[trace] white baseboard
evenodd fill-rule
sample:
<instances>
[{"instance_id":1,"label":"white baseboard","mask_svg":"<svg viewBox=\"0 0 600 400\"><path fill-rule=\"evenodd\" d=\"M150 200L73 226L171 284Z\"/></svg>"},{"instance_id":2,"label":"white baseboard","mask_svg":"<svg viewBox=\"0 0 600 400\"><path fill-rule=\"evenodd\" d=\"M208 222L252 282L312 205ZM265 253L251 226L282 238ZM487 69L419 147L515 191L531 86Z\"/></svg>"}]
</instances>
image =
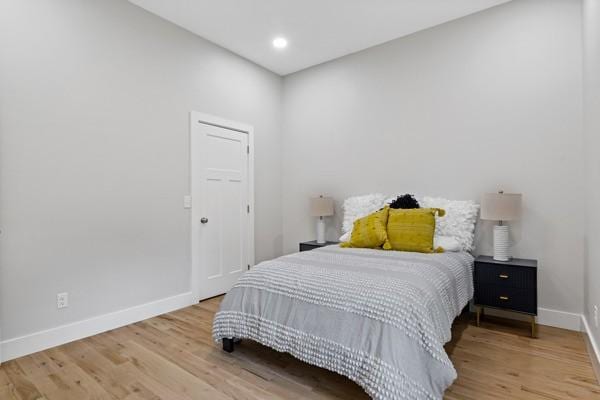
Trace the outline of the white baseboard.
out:
<instances>
[{"instance_id":1,"label":"white baseboard","mask_svg":"<svg viewBox=\"0 0 600 400\"><path fill-rule=\"evenodd\" d=\"M591 328L589 324L585 315L582 315L582 320L583 330L586 337L586 341L590 355L591 360L598 382L600 382L600 345L596 342L595 338L592 334Z\"/></svg>"},{"instance_id":2,"label":"white baseboard","mask_svg":"<svg viewBox=\"0 0 600 400\"><path fill-rule=\"evenodd\" d=\"M193 297L191 291L140 305L68 324L23 336L6 340L1 342L0 361L6 361L43 350L110 330L182 308L194 304Z\"/></svg>"},{"instance_id":3,"label":"white baseboard","mask_svg":"<svg viewBox=\"0 0 600 400\"><path fill-rule=\"evenodd\" d=\"M578 313L574 313L542 308L538 308L538 315L537 322L540 324L569 330L578 331L582 331L582 315Z\"/></svg>"},{"instance_id":4,"label":"white baseboard","mask_svg":"<svg viewBox=\"0 0 600 400\"><path fill-rule=\"evenodd\" d=\"M0 342L0 362L6 361L100 333L182 308L194 304L192 293L188 292L125 309L53 328ZM600 365L600 353L598 344L594 342L586 318L580 314L549 309L538 308L538 324L578 331L583 331L587 333L596 357L597 365ZM516 319L526 319L527 317L514 313L510 313L494 309L485 309L486 314Z\"/></svg>"},{"instance_id":5,"label":"white baseboard","mask_svg":"<svg viewBox=\"0 0 600 400\"><path fill-rule=\"evenodd\" d=\"M581 314L561 311L543 308L538 308L537 324L555 327L569 330L578 331L582 330ZM529 321L529 316L522 314L491 308L485 308L485 313L489 315L518 320Z\"/></svg>"}]
</instances>

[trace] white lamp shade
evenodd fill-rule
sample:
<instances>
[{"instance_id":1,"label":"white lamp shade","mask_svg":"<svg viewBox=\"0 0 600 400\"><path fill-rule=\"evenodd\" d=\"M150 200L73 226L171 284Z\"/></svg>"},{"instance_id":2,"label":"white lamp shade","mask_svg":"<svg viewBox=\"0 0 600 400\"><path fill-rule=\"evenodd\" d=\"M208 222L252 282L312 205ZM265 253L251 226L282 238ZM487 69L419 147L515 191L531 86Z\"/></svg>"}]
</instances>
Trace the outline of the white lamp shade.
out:
<instances>
[{"instance_id":1,"label":"white lamp shade","mask_svg":"<svg viewBox=\"0 0 600 400\"><path fill-rule=\"evenodd\" d=\"M310 198L310 212L312 216L321 217L334 215L334 203L333 198L329 197L324 197Z\"/></svg>"},{"instance_id":2,"label":"white lamp shade","mask_svg":"<svg viewBox=\"0 0 600 400\"><path fill-rule=\"evenodd\" d=\"M521 215L522 194L508 193L485 193L482 198L480 219L484 220L507 221L519 219Z\"/></svg>"}]
</instances>

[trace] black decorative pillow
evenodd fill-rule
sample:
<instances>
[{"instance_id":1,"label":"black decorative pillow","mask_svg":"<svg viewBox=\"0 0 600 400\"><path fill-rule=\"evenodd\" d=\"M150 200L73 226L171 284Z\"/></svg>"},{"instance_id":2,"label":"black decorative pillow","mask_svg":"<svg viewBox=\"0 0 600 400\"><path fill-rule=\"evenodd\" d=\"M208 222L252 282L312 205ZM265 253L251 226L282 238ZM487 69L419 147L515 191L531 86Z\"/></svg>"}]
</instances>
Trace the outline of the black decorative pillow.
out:
<instances>
[{"instance_id":1,"label":"black decorative pillow","mask_svg":"<svg viewBox=\"0 0 600 400\"><path fill-rule=\"evenodd\" d=\"M413 195L409 194L405 194L400 196L399 196L394 200L389 203L390 208L395 209L412 209L421 208L418 202Z\"/></svg>"}]
</instances>

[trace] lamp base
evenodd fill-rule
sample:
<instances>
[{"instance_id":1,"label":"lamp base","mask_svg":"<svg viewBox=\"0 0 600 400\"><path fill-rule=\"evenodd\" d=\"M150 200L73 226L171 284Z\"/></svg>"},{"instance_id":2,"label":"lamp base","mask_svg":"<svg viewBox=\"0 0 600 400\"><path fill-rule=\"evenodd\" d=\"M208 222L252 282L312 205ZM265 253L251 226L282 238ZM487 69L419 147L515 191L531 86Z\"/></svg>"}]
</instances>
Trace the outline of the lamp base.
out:
<instances>
[{"instance_id":1,"label":"lamp base","mask_svg":"<svg viewBox=\"0 0 600 400\"><path fill-rule=\"evenodd\" d=\"M318 244L322 244L326 243L325 236L325 221L323 217L319 217L317 221L317 237L316 241Z\"/></svg>"},{"instance_id":2,"label":"lamp base","mask_svg":"<svg viewBox=\"0 0 600 400\"><path fill-rule=\"evenodd\" d=\"M493 237L494 251L493 259L499 261L510 261L511 257L509 251L509 231L507 225L494 225Z\"/></svg>"}]
</instances>

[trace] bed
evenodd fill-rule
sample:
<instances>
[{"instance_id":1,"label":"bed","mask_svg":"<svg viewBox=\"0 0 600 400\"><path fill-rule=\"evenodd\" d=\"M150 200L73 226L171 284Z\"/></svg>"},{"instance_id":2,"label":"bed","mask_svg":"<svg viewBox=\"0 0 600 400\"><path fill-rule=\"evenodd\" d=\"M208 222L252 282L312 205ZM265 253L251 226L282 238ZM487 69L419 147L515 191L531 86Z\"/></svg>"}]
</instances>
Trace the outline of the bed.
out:
<instances>
[{"instance_id":1,"label":"bed","mask_svg":"<svg viewBox=\"0 0 600 400\"><path fill-rule=\"evenodd\" d=\"M213 338L222 342L224 350L233 351L234 339L250 339L281 352L286 352L305 362L339 373L356 382L374 399L440 399L456 377L456 372L442 345L450 340L452 323L473 295L472 271L473 258L468 252L451 252L431 254L327 246L315 250L288 255L262 263L245 273L225 297L214 319Z\"/></svg>"}]
</instances>

